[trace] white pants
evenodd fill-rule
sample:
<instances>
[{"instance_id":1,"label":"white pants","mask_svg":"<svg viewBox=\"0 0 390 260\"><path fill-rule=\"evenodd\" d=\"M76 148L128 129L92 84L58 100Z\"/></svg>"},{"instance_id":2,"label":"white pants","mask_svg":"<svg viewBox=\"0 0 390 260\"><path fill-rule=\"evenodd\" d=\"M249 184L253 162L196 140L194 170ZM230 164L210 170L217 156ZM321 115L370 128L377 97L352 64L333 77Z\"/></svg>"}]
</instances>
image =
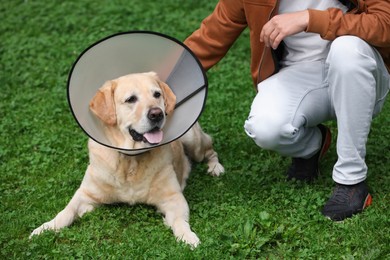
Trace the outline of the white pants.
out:
<instances>
[{"instance_id":1,"label":"white pants","mask_svg":"<svg viewBox=\"0 0 390 260\"><path fill-rule=\"evenodd\" d=\"M324 121L336 119L338 128L337 141L337 148L338 160L333 169L333 180L338 183L349 185L358 183L366 179L367 173L367 166L365 162L366 144L371 124L372 118L380 112L390 87L390 78L383 61L378 52L364 41L354 36L342 36L333 41L326 61L304 62L283 68L276 74L262 82L258 86L258 93L253 102L249 116L245 123L245 132L262 148L275 151L286 156L304 158L311 158L321 147L321 133L316 126Z\"/></svg>"}]
</instances>

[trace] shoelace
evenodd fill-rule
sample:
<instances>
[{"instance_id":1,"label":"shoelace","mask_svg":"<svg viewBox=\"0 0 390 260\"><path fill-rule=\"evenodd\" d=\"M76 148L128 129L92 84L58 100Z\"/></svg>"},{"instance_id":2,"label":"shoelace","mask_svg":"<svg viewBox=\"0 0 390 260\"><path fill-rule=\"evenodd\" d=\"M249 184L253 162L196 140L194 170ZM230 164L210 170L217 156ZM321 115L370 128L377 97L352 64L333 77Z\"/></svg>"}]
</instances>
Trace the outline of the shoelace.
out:
<instances>
[{"instance_id":1,"label":"shoelace","mask_svg":"<svg viewBox=\"0 0 390 260\"><path fill-rule=\"evenodd\" d=\"M343 204L349 201L350 197L350 192L352 191L353 193L353 190L351 190L341 185L337 185L335 190L333 194L332 201L333 201L338 204Z\"/></svg>"}]
</instances>

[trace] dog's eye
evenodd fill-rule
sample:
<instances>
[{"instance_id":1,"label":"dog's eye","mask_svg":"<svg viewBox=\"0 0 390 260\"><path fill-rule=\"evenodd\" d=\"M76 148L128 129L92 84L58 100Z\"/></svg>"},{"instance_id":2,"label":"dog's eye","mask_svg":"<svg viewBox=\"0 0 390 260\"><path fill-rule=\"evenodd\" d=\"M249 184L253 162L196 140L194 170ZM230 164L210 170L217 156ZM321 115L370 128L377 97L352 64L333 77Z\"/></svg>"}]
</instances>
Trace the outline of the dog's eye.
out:
<instances>
[{"instance_id":1,"label":"dog's eye","mask_svg":"<svg viewBox=\"0 0 390 260\"><path fill-rule=\"evenodd\" d=\"M133 95L131 96L124 101L127 103L134 103L138 100L136 96Z\"/></svg>"},{"instance_id":2,"label":"dog's eye","mask_svg":"<svg viewBox=\"0 0 390 260\"><path fill-rule=\"evenodd\" d=\"M153 96L156 98L159 98L161 95L161 93L156 91L156 93L155 91Z\"/></svg>"}]
</instances>

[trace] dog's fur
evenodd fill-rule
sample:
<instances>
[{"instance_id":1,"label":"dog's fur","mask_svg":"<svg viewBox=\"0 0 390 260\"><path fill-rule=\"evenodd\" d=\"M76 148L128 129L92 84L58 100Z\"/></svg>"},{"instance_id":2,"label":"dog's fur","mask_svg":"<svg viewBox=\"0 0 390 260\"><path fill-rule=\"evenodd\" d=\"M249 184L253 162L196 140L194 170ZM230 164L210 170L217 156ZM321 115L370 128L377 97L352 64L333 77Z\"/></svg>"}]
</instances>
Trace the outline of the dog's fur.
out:
<instances>
[{"instance_id":1,"label":"dog's fur","mask_svg":"<svg viewBox=\"0 0 390 260\"><path fill-rule=\"evenodd\" d=\"M67 206L53 219L43 224L32 232L30 236L37 235L46 230L57 230L70 225L77 218L92 210L98 205L122 202L131 204L144 203L155 206L163 214L166 224L171 227L176 238L188 244L192 247L196 247L200 242L196 234L191 231L189 223L189 208L182 192L185 186L190 170L190 162L187 155L193 160L199 162L204 160L208 162L208 170L211 175L217 176L224 171L212 146L211 138L203 132L197 122L182 138L169 144L157 147L135 156L125 155L113 149L108 148L90 139L88 143L90 162L81 185ZM90 110L103 122L107 139L116 147L125 147L129 149L140 148L145 146L147 132L158 132L163 126L167 116L174 112L175 96L168 86L158 78L154 72L148 73L130 74L105 83L96 94L90 103Z\"/></svg>"}]
</instances>

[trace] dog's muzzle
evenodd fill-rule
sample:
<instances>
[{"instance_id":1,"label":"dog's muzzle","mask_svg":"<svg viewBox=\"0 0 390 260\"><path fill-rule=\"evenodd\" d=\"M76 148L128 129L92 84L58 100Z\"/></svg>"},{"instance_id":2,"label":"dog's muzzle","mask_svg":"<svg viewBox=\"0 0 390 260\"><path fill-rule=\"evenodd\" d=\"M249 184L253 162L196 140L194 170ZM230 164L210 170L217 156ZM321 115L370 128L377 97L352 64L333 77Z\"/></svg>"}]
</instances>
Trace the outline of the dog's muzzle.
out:
<instances>
[{"instance_id":1,"label":"dog's muzzle","mask_svg":"<svg viewBox=\"0 0 390 260\"><path fill-rule=\"evenodd\" d=\"M161 129L161 127L165 119L163 111L159 108L151 108L148 113L147 116L150 122L151 128L152 126L151 130L146 132L142 134L131 128L129 128L129 133L132 137L134 141L139 142L143 141L153 145L157 144L161 142L163 138L163 132Z\"/></svg>"}]
</instances>

